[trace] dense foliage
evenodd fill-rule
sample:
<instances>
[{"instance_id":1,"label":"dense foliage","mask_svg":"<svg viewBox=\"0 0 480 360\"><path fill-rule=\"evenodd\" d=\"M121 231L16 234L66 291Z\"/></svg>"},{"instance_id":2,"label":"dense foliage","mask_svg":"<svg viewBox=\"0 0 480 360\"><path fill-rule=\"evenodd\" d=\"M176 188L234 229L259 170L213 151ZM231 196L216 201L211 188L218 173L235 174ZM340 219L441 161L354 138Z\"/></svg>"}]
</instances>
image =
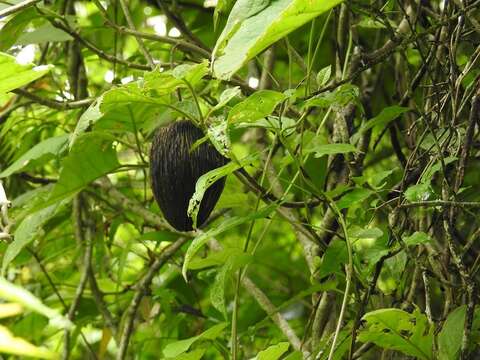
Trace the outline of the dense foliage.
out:
<instances>
[{"instance_id":1,"label":"dense foliage","mask_svg":"<svg viewBox=\"0 0 480 360\"><path fill-rule=\"evenodd\" d=\"M480 310L475 307L479 297L480 242L480 1L468 0L317 0L160 0L0 1L0 266L0 350L5 358L122 359L432 359L451 360L480 358ZM198 178L187 214L196 225L200 202L214 181L226 177L225 189L210 219L199 229L180 233L167 223L152 195L149 153L155 129L183 119L198 125L206 135L192 147L208 142L230 162Z\"/></svg>"}]
</instances>

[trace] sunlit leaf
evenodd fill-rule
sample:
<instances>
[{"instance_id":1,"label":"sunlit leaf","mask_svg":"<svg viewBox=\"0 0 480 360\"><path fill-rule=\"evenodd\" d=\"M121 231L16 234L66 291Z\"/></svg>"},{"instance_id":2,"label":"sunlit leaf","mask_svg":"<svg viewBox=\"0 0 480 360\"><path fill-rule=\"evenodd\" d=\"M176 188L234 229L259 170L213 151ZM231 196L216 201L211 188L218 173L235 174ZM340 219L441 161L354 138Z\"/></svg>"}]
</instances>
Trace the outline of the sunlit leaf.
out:
<instances>
[{"instance_id":1,"label":"sunlit leaf","mask_svg":"<svg viewBox=\"0 0 480 360\"><path fill-rule=\"evenodd\" d=\"M239 0L234 4L226 25L217 41L212 55L213 71L215 76L222 79L228 79L248 61L272 44L309 21L327 11L342 1L340 0L310 1L306 0L280 0L276 1L266 0Z\"/></svg>"},{"instance_id":2,"label":"sunlit leaf","mask_svg":"<svg viewBox=\"0 0 480 360\"><path fill-rule=\"evenodd\" d=\"M6 327L0 325L0 352L3 353L15 355L17 356L38 358L45 359L57 359L59 355L43 347L38 347L19 337L15 337Z\"/></svg>"},{"instance_id":3,"label":"sunlit leaf","mask_svg":"<svg viewBox=\"0 0 480 360\"><path fill-rule=\"evenodd\" d=\"M228 118L228 123L252 122L258 120L271 114L280 102L286 99L285 94L270 90L262 90L256 92L240 103L234 106L229 113Z\"/></svg>"},{"instance_id":4,"label":"sunlit leaf","mask_svg":"<svg viewBox=\"0 0 480 360\"><path fill-rule=\"evenodd\" d=\"M278 360L288 349L290 345L288 342L280 342L280 343L273 345L270 346L266 349L258 353L255 359L258 360Z\"/></svg>"},{"instance_id":5,"label":"sunlit leaf","mask_svg":"<svg viewBox=\"0 0 480 360\"><path fill-rule=\"evenodd\" d=\"M43 76L50 71L54 67L51 65L34 66L33 64L25 65L19 64L16 59L12 56L4 53L0 53L0 67L2 70L0 73L0 94L9 92L25 85Z\"/></svg>"}]
</instances>

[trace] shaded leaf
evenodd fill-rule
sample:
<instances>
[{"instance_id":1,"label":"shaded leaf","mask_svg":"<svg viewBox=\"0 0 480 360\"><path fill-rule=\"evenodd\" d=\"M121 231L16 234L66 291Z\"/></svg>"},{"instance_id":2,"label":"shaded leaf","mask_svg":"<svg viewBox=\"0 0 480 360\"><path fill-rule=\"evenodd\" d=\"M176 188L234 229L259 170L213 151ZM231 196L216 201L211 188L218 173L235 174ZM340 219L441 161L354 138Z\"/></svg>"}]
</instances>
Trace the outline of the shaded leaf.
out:
<instances>
[{"instance_id":1,"label":"shaded leaf","mask_svg":"<svg viewBox=\"0 0 480 360\"><path fill-rule=\"evenodd\" d=\"M120 166L117 157L116 152L112 144L112 139L104 134L96 132L84 133L75 143L71 150L62 163L63 166L59 178L47 200L43 203L42 208L46 207L71 196L98 178L111 172ZM34 209L39 211L39 208Z\"/></svg>"},{"instance_id":2,"label":"shaded leaf","mask_svg":"<svg viewBox=\"0 0 480 360\"><path fill-rule=\"evenodd\" d=\"M42 227L48 220L54 216L60 204L55 204L41 210L28 215L17 227L14 234L14 239L8 246L3 257L2 266L2 274L4 274L8 266L23 249L32 242Z\"/></svg>"},{"instance_id":3,"label":"shaded leaf","mask_svg":"<svg viewBox=\"0 0 480 360\"><path fill-rule=\"evenodd\" d=\"M378 115L362 124L362 125L355 134L351 138L352 142L356 142L360 137L364 133L374 127L378 127L386 125L399 116L406 112L410 110L406 107L394 106L390 106L392 107L387 107L383 109Z\"/></svg>"},{"instance_id":4,"label":"shaded leaf","mask_svg":"<svg viewBox=\"0 0 480 360\"><path fill-rule=\"evenodd\" d=\"M339 210L346 208L348 208L356 204L365 200L374 193L371 190L363 188L355 188L353 191L349 192L341 197L337 202L337 206Z\"/></svg>"},{"instance_id":5,"label":"shaded leaf","mask_svg":"<svg viewBox=\"0 0 480 360\"><path fill-rule=\"evenodd\" d=\"M0 178L7 177L14 173L19 171L26 167L31 161L39 159L46 155L50 155L57 156L63 151L68 140L69 135L61 135L61 136L49 138L41 142L33 147L20 157L15 162L2 172L0 174Z\"/></svg>"},{"instance_id":6,"label":"shaded leaf","mask_svg":"<svg viewBox=\"0 0 480 360\"><path fill-rule=\"evenodd\" d=\"M307 147L305 150L305 153L314 153L316 158L319 158L325 155L345 154L351 152L359 152L354 145L350 144L337 143L327 144L320 144L314 139Z\"/></svg>"},{"instance_id":7,"label":"shaded leaf","mask_svg":"<svg viewBox=\"0 0 480 360\"><path fill-rule=\"evenodd\" d=\"M403 240L407 246L413 246L421 244L425 244L430 242L432 241L429 235L425 233L420 231L415 231L412 235L405 237L403 237Z\"/></svg>"}]
</instances>

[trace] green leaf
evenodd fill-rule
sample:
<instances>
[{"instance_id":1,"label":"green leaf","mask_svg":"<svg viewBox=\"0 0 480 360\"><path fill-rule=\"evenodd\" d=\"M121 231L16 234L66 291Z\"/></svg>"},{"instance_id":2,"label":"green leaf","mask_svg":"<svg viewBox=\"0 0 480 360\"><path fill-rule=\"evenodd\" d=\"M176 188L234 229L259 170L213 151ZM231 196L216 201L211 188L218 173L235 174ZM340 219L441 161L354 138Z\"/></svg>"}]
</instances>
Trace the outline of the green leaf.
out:
<instances>
[{"instance_id":1,"label":"green leaf","mask_svg":"<svg viewBox=\"0 0 480 360\"><path fill-rule=\"evenodd\" d=\"M183 353L174 357L171 357L165 359L167 360L197 360L201 359L206 351L206 349L198 349L194 350L191 350L193 351Z\"/></svg>"},{"instance_id":2,"label":"green leaf","mask_svg":"<svg viewBox=\"0 0 480 360\"><path fill-rule=\"evenodd\" d=\"M339 87L332 92L326 92L309 99L300 106L304 109L311 107L327 108L333 106L344 106L351 102L356 101L359 96L359 90L357 86L350 84L344 84Z\"/></svg>"},{"instance_id":3,"label":"green leaf","mask_svg":"<svg viewBox=\"0 0 480 360\"><path fill-rule=\"evenodd\" d=\"M288 342L281 342L277 344L270 346L266 349L258 353L256 357L257 360L277 360L286 352L287 352L290 345Z\"/></svg>"},{"instance_id":4,"label":"green leaf","mask_svg":"<svg viewBox=\"0 0 480 360\"><path fill-rule=\"evenodd\" d=\"M382 110L380 114L364 123L362 125L358 130L352 137L351 140L355 143L360 137L364 133L374 127L378 127L386 125L399 116L405 112L409 111L409 108L397 106L390 106L392 107L387 107Z\"/></svg>"},{"instance_id":5,"label":"green leaf","mask_svg":"<svg viewBox=\"0 0 480 360\"><path fill-rule=\"evenodd\" d=\"M0 69L3 69L0 73L0 94L6 93L23 86L43 76L51 70L54 66L50 65L34 66L33 64L25 65L19 64L13 56L4 53L0 53Z\"/></svg>"},{"instance_id":6,"label":"green leaf","mask_svg":"<svg viewBox=\"0 0 480 360\"><path fill-rule=\"evenodd\" d=\"M217 273L215 280L210 290L210 299L213 307L222 313L227 320L227 313L225 303L225 288L229 277L233 274L241 267L247 265L251 260L251 255L244 253L241 249L235 248L226 249L228 256L224 264Z\"/></svg>"},{"instance_id":7,"label":"green leaf","mask_svg":"<svg viewBox=\"0 0 480 360\"><path fill-rule=\"evenodd\" d=\"M171 70L171 74L172 74L174 78L187 81L192 86L196 85L204 76L208 74L209 68L207 59L198 64L182 64L178 66Z\"/></svg>"},{"instance_id":8,"label":"green leaf","mask_svg":"<svg viewBox=\"0 0 480 360\"><path fill-rule=\"evenodd\" d=\"M265 117L271 114L280 102L286 99L286 95L272 90L262 90L256 92L240 103L233 107L228 116L228 123L252 122Z\"/></svg>"},{"instance_id":9,"label":"green leaf","mask_svg":"<svg viewBox=\"0 0 480 360\"><path fill-rule=\"evenodd\" d=\"M126 119L127 124L132 124L131 114L136 115L137 128L142 128L149 118L157 118L159 115L159 107L162 111L167 107L171 109L174 107L170 104L170 96L176 89L188 87L184 81L187 81L190 85L194 86L205 76L208 71L208 62L206 61L199 64L183 64L169 71L163 72L156 70L144 73L144 78L122 86L116 87L104 93L83 113L78 122L76 128L70 141L71 148L78 137L89 127L93 126L101 119L106 117L111 114L112 128L119 127L122 123L122 119ZM188 111L182 111L181 106L186 102L185 100L179 105L178 112L188 118ZM198 110L195 106L195 112Z\"/></svg>"},{"instance_id":10,"label":"green leaf","mask_svg":"<svg viewBox=\"0 0 480 360\"><path fill-rule=\"evenodd\" d=\"M348 208L354 205L367 199L367 198L373 194L371 190L363 188L355 188L353 191L349 192L341 197L337 202L337 206L339 210L346 208Z\"/></svg>"},{"instance_id":11,"label":"green leaf","mask_svg":"<svg viewBox=\"0 0 480 360\"><path fill-rule=\"evenodd\" d=\"M103 102L103 95L99 96L80 117L77 123L77 125L71 137L70 136L69 148L71 149L78 137L86 131L88 127L90 127L101 118L105 114L101 111L100 107Z\"/></svg>"},{"instance_id":12,"label":"green leaf","mask_svg":"<svg viewBox=\"0 0 480 360\"><path fill-rule=\"evenodd\" d=\"M438 171L442 170L442 164L440 160L437 161L437 162L427 168L422 174L420 182L422 183L429 184L431 181L433 177ZM457 160L457 157L453 156L450 156L443 159L445 165L447 165Z\"/></svg>"},{"instance_id":13,"label":"green leaf","mask_svg":"<svg viewBox=\"0 0 480 360\"><path fill-rule=\"evenodd\" d=\"M61 135L61 136L49 138L39 143L29 150L19 158L15 162L2 172L0 174L0 178L8 177L8 176L21 170L34 160L37 160L47 155L57 156L63 151L68 140L69 135Z\"/></svg>"},{"instance_id":14,"label":"green leaf","mask_svg":"<svg viewBox=\"0 0 480 360\"><path fill-rule=\"evenodd\" d=\"M214 19L214 29L215 31L218 23L218 19L221 14L225 14L229 12L235 2L235 0L218 0L216 5L215 8L213 19Z\"/></svg>"},{"instance_id":15,"label":"green leaf","mask_svg":"<svg viewBox=\"0 0 480 360\"><path fill-rule=\"evenodd\" d=\"M423 232L420 231L416 231L418 232L414 232L411 236L403 237L403 240L407 246L414 246L428 243L432 241L429 235Z\"/></svg>"},{"instance_id":16,"label":"green leaf","mask_svg":"<svg viewBox=\"0 0 480 360\"><path fill-rule=\"evenodd\" d=\"M189 264L193 257L204 244L212 237L214 237L226 231L239 225L253 220L267 217L271 212L273 212L278 205L272 204L261 209L248 215L239 217L234 217L227 220L215 227L208 230L208 231L201 233L196 237L194 239L188 248L185 257L182 269L182 273L183 277L187 280L187 269L189 268Z\"/></svg>"},{"instance_id":17,"label":"green leaf","mask_svg":"<svg viewBox=\"0 0 480 360\"><path fill-rule=\"evenodd\" d=\"M207 135L211 142L214 146L217 151L225 157L229 157L230 150L231 146L231 142L228 130L228 124L224 116L220 116L218 117L212 117L211 119L212 123L208 127L207 131Z\"/></svg>"},{"instance_id":18,"label":"green leaf","mask_svg":"<svg viewBox=\"0 0 480 360\"><path fill-rule=\"evenodd\" d=\"M213 72L215 76L221 79L228 79L248 61L272 44L309 21L327 11L342 1L340 0L326 0L320 1L298 0L239 0L234 5L224 28L215 46L212 56Z\"/></svg>"},{"instance_id":19,"label":"green leaf","mask_svg":"<svg viewBox=\"0 0 480 360\"><path fill-rule=\"evenodd\" d=\"M458 307L449 314L438 336L439 358L441 360L455 360L459 358L464 328L466 310L466 306L464 305Z\"/></svg>"},{"instance_id":20,"label":"green leaf","mask_svg":"<svg viewBox=\"0 0 480 360\"><path fill-rule=\"evenodd\" d=\"M312 142L308 145L304 152L305 153L315 153L315 158L319 158L325 155L345 154L351 152L359 152L354 145L350 144L339 143L325 144L319 144L315 137Z\"/></svg>"},{"instance_id":21,"label":"green leaf","mask_svg":"<svg viewBox=\"0 0 480 360\"><path fill-rule=\"evenodd\" d=\"M430 184L426 183L428 184L418 184L411 186L404 192L404 196L408 201L412 202L425 201L429 199L432 194L432 190Z\"/></svg>"},{"instance_id":22,"label":"green leaf","mask_svg":"<svg viewBox=\"0 0 480 360\"><path fill-rule=\"evenodd\" d=\"M232 173L238 169L252 162L256 157L254 154L253 156L249 156L239 162L230 162L223 166L212 170L202 175L197 181L195 187L195 191L190 200L187 212L188 216L192 219L193 228L196 228L197 218L201 202L207 189L211 186L217 181L226 176Z\"/></svg>"},{"instance_id":23,"label":"green leaf","mask_svg":"<svg viewBox=\"0 0 480 360\"><path fill-rule=\"evenodd\" d=\"M433 329L428 323L427 318L416 309L412 315L402 310L393 308L372 311L363 316L362 320L366 321L365 328L360 331L358 339L362 342L371 342L383 348L402 352L407 355L426 360L432 359L433 334Z\"/></svg>"},{"instance_id":24,"label":"green leaf","mask_svg":"<svg viewBox=\"0 0 480 360\"><path fill-rule=\"evenodd\" d=\"M345 360L345 355L350 348L351 340L351 336L349 330L343 330L338 334L338 338L333 355L332 360ZM329 349L331 348L331 337L329 341L324 343L324 348L328 350L321 352L319 360L330 360L329 355Z\"/></svg>"},{"instance_id":25,"label":"green leaf","mask_svg":"<svg viewBox=\"0 0 480 360\"><path fill-rule=\"evenodd\" d=\"M383 231L378 228L374 227L372 228L367 228L349 232L349 236L353 238L360 239L375 239L380 237L383 235Z\"/></svg>"},{"instance_id":26,"label":"green leaf","mask_svg":"<svg viewBox=\"0 0 480 360\"><path fill-rule=\"evenodd\" d=\"M302 360L303 358L303 356L302 352L297 350L291 353L283 359L286 360Z\"/></svg>"},{"instance_id":27,"label":"green leaf","mask_svg":"<svg viewBox=\"0 0 480 360\"><path fill-rule=\"evenodd\" d=\"M210 290L210 299L212 306L216 309L223 315L225 319L228 319L225 301L225 290L226 282L230 273L230 268L231 268L230 264L224 264L220 269L216 275L214 282Z\"/></svg>"},{"instance_id":28,"label":"green leaf","mask_svg":"<svg viewBox=\"0 0 480 360\"><path fill-rule=\"evenodd\" d=\"M0 51L5 51L9 49L13 45L14 45L18 38L23 34L25 29L29 25L30 21L37 17L38 15L34 7L29 7L23 11L16 14L0 29Z\"/></svg>"},{"instance_id":29,"label":"green leaf","mask_svg":"<svg viewBox=\"0 0 480 360\"><path fill-rule=\"evenodd\" d=\"M325 85L329 80L331 76L331 71L332 67L330 64L319 71L316 78L318 88L319 87L321 87Z\"/></svg>"},{"instance_id":30,"label":"green leaf","mask_svg":"<svg viewBox=\"0 0 480 360\"><path fill-rule=\"evenodd\" d=\"M117 157L111 138L97 132L83 134L75 143L69 154L62 163L63 167L60 173L59 179L44 206L47 206L70 196L74 194L96 179L111 172L120 166Z\"/></svg>"},{"instance_id":31,"label":"green leaf","mask_svg":"<svg viewBox=\"0 0 480 360\"><path fill-rule=\"evenodd\" d=\"M201 334L190 338L173 342L167 345L163 350L163 354L167 357L175 357L185 352L189 349L192 344L199 340L213 340L219 336L227 325L226 323L220 323L210 328Z\"/></svg>"},{"instance_id":32,"label":"green leaf","mask_svg":"<svg viewBox=\"0 0 480 360\"><path fill-rule=\"evenodd\" d=\"M0 277L0 298L12 302L19 303L24 307L43 315L50 319L54 326L64 328L71 328L73 324L65 317L61 315L58 311L45 306L41 301L28 291L23 288L9 282L2 277Z\"/></svg>"},{"instance_id":33,"label":"green leaf","mask_svg":"<svg viewBox=\"0 0 480 360\"><path fill-rule=\"evenodd\" d=\"M14 239L8 246L3 257L2 266L2 274L5 274L7 267L21 251L24 248L32 242L41 228L48 220L54 216L60 204L55 204L31 214L24 218L22 222L17 227L14 234Z\"/></svg>"},{"instance_id":34,"label":"green leaf","mask_svg":"<svg viewBox=\"0 0 480 360\"><path fill-rule=\"evenodd\" d=\"M19 337L15 337L6 327L0 325L0 352L3 353L10 354L23 357L29 357L45 359L56 359L60 357L57 354L43 347L38 347Z\"/></svg>"},{"instance_id":35,"label":"green leaf","mask_svg":"<svg viewBox=\"0 0 480 360\"><path fill-rule=\"evenodd\" d=\"M316 272L317 272L319 278L322 278L330 274L332 274L340 270L341 270L341 265L347 263L348 259L348 254L346 245L345 241L339 240L335 240L330 243L323 256L322 261Z\"/></svg>"},{"instance_id":36,"label":"green leaf","mask_svg":"<svg viewBox=\"0 0 480 360\"><path fill-rule=\"evenodd\" d=\"M62 42L69 41L73 39L69 34L60 29L55 27L48 22L32 31L23 33L16 42L16 45L41 44L49 42Z\"/></svg>"}]
</instances>

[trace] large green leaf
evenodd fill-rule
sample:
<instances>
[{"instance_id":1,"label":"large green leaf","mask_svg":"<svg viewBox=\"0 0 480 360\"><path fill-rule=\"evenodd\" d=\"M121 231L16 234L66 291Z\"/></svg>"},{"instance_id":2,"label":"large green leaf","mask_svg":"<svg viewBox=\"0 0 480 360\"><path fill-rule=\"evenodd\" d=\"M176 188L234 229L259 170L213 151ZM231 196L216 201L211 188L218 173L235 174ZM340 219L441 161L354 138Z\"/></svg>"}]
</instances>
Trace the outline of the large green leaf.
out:
<instances>
[{"instance_id":1,"label":"large green leaf","mask_svg":"<svg viewBox=\"0 0 480 360\"><path fill-rule=\"evenodd\" d=\"M7 267L11 262L20 252L23 248L32 242L44 223L54 216L59 204L55 204L26 216L16 229L14 235L14 240L8 246L3 257L2 266L2 274L5 274Z\"/></svg>"},{"instance_id":2,"label":"large green leaf","mask_svg":"<svg viewBox=\"0 0 480 360\"><path fill-rule=\"evenodd\" d=\"M228 79L248 61L272 44L309 21L330 9L343 0L324 0L320 1L302 0L239 0L234 5L224 28L215 46L212 57L213 71L215 76L222 79Z\"/></svg>"},{"instance_id":3,"label":"large green leaf","mask_svg":"<svg viewBox=\"0 0 480 360\"><path fill-rule=\"evenodd\" d=\"M25 65L19 64L13 56L0 52L0 94L6 93L23 86L43 76L52 69L52 65L33 66L33 64Z\"/></svg>"},{"instance_id":4,"label":"large green leaf","mask_svg":"<svg viewBox=\"0 0 480 360\"><path fill-rule=\"evenodd\" d=\"M60 173L59 179L44 206L47 206L66 198L74 194L96 179L111 172L120 166L117 157L116 152L112 144L112 139L99 132L84 133L76 142L68 155L63 162L63 167Z\"/></svg>"},{"instance_id":5,"label":"large green leaf","mask_svg":"<svg viewBox=\"0 0 480 360\"><path fill-rule=\"evenodd\" d=\"M51 155L56 156L60 154L64 149L69 136L67 135L61 135L61 136L49 138L39 143L29 150L19 158L15 162L2 172L0 174L0 178L8 177L12 174L21 170L31 163L33 160L37 160L46 156Z\"/></svg>"},{"instance_id":6,"label":"large green leaf","mask_svg":"<svg viewBox=\"0 0 480 360\"><path fill-rule=\"evenodd\" d=\"M407 355L422 359L428 360L432 359L433 333L433 328L428 323L427 318L416 309L412 315L402 310L393 308L374 310L366 314L362 318L366 323L365 328L360 331L358 339L362 342L371 342L383 348L402 352Z\"/></svg>"}]
</instances>

